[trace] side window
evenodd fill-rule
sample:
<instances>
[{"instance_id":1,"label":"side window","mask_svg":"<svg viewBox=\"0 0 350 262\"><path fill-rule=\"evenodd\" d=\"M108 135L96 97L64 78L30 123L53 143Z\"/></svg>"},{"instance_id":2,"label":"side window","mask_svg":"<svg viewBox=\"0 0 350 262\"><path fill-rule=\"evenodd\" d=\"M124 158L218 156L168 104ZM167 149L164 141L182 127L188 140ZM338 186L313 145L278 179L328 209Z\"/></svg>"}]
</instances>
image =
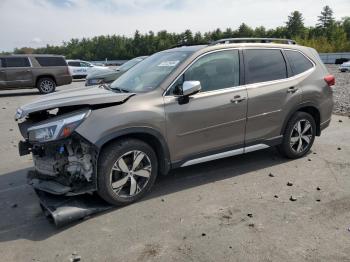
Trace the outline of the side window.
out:
<instances>
[{"instance_id":1,"label":"side window","mask_svg":"<svg viewBox=\"0 0 350 262\"><path fill-rule=\"evenodd\" d=\"M69 61L68 64L69 66L76 67L80 67L80 62L76 61Z\"/></svg>"},{"instance_id":2,"label":"side window","mask_svg":"<svg viewBox=\"0 0 350 262\"><path fill-rule=\"evenodd\" d=\"M62 57L49 57L40 56L36 57L35 58L41 66L65 66L67 65L65 59Z\"/></svg>"},{"instance_id":3,"label":"side window","mask_svg":"<svg viewBox=\"0 0 350 262\"><path fill-rule=\"evenodd\" d=\"M30 67L30 63L27 57L8 57L10 58L6 58L6 67Z\"/></svg>"},{"instance_id":4,"label":"side window","mask_svg":"<svg viewBox=\"0 0 350 262\"><path fill-rule=\"evenodd\" d=\"M221 51L212 53L204 56L197 60L184 74L183 81L201 81L202 91L203 92L215 90L237 86L239 85L239 57L238 50L230 50L226 51Z\"/></svg>"},{"instance_id":5,"label":"side window","mask_svg":"<svg viewBox=\"0 0 350 262\"><path fill-rule=\"evenodd\" d=\"M287 78L287 70L285 61L283 56L280 50L276 49L246 49L244 58L246 73L246 83L249 84L255 83L275 80Z\"/></svg>"},{"instance_id":6,"label":"side window","mask_svg":"<svg viewBox=\"0 0 350 262\"><path fill-rule=\"evenodd\" d=\"M310 60L305 57L304 55L297 51L287 50L285 50L285 53L290 64L292 69L293 75L296 75L306 71L311 68L313 67L313 65L310 61Z\"/></svg>"},{"instance_id":7,"label":"side window","mask_svg":"<svg viewBox=\"0 0 350 262\"><path fill-rule=\"evenodd\" d=\"M83 67L92 67L91 64L84 62L80 62L80 66Z\"/></svg>"}]
</instances>

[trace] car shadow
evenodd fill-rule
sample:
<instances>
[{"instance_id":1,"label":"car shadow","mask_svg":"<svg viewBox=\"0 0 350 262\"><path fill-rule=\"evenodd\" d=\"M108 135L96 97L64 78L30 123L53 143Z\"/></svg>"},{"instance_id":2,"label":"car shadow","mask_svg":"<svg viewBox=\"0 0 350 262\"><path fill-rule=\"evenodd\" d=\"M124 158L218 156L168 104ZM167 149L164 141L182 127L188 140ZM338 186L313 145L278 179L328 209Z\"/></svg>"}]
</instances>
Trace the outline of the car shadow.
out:
<instances>
[{"instance_id":1,"label":"car shadow","mask_svg":"<svg viewBox=\"0 0 350 262\"><path fill-rule=\"evenodd\" d=\"M12 241L18 239L29 239L33 241L41 241L77 225L80 221L73 223L61 228L56 228L53 224L48 222L41 209L36 195L31 187L25 184L28 168L0 175L0 196L3 200L0 203L0 242ZM242 175L261 169L267 168L285 163L289 161L279 155L277 151L273 148L267 149L247 154L209 162L202 164L172 170L167 176L159 176L151 192L144 198L140 200L140 204L151 199L161 197L181 191L207 184ZM93 217L98 217L110 212L120 212L124 207L116 208L93 215Z\"/></svg>"},{"instance_id":2,"label":"car shadow","mask_svg":"<svg viewBox=\"0 0 350 262\"><path fill-rule=\"evenodd\" d=\"M39 91L28 91L20 92L16 90L16 92L12 91L10 93L9 89L8 91L1 91L0 94L0 98L3 97L12 97L23 96L27 96L40 95Z\"/></svg>"}]
</instances>

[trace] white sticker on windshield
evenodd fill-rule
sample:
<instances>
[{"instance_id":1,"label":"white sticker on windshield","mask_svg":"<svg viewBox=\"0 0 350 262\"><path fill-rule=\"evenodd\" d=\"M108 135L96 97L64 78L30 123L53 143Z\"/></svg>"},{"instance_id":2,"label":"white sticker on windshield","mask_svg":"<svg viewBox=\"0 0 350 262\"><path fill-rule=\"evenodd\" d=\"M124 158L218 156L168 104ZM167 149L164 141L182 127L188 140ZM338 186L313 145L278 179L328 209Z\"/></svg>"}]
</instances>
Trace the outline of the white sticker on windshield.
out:
<instances>
[{"instance_id":1,"label":"white sticker on windshield","mask_svg":"<svg viewBox=\"0 0 350 262\"><path fill-rule=\"evenodd\" d=\"M165 61L159 64L158 66L161 67L173 67L177 65L180 61L178 60L174 60L172 61Z\"/></svg>"}]
</instances>

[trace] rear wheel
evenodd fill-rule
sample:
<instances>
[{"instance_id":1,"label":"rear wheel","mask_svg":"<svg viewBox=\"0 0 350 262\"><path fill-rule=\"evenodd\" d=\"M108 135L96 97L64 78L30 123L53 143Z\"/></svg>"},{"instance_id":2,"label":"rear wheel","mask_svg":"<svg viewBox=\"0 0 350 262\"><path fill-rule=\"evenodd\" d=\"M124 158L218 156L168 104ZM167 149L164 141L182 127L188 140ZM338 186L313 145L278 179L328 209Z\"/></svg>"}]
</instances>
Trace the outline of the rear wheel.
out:
<instances>
[{"instance_id":1,"label":"rear wheel","mask_svg":"<svg viewBox=\"0 0 350 262\"><path fill-rule=\"evenodd\" d=\"M153 185L157 175L158 170L158 166L156 154L150 146L142 141L134 139L128 139L115 142L105 148L99 157L98 172L98 194L108 202L114 205L125 205L134 202L144 196L150 189Z\"/></svg>"},{"instance_id":2,"label":"rear wheel","mask_svg":"<svg viewBox=\"0 0 350 262\"><path fill-rule=\"evenodd\" d=\"M37 87L40 93L42 94L46 94L51 93L55 91L56 85L55 81L51 78L40 78L37 83Z\"/></svg>"},{"instance_id":3,"label":"rear wheel","mask_svg":"<svg viewBox=\"0 0 350 262\"><path fill-rule=\"evenodd\" d=\"M308 153L313 144L315 138L316 132L316 126L314 118L310 114L303 112L296 112L289 121L286 127L283 138L283 143L278 147L280 152L287 157L292 159L299 158L303 156Z\"/></svg>"}]
</instances>

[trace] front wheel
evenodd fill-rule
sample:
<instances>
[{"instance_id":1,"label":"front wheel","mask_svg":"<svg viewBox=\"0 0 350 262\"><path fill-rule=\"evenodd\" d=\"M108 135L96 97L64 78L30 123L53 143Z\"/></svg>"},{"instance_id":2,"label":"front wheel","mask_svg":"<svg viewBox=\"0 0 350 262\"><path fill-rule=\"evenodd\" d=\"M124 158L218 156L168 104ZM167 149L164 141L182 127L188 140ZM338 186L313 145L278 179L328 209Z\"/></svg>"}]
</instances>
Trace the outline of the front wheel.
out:
<instances>
[{"instance_id":1,"label":"front wheel","mask_svg":"<svg viewBox=\"0 0 350 262\"><path fill-rule=\"evenodd\" d=\"M316 126L314 118L310 114L303 112L297 112L292 116L287 125L284 134L282 143L279 147L279 151L284 155L289 158L294 159L299 158L307 154L311 147L314 141L316 133Z\"/></svg>"},{"instance_id":2,"label":"front wheel","mask_svg":"<svg viewBox=\"0 0 350 262\"><path fill-rule=\"evenodd\" d=\"M98 175L97 179L98 183L98 194L105 200L111 204L119 206L129 204L136 201L145 195L153 185L157 175L158 169L157 157L153 149L147 144L140 140L132 139L127 139L125 140L117 141L106 147L100 154L98 166Z\"/></svg>"}]
</instances>

